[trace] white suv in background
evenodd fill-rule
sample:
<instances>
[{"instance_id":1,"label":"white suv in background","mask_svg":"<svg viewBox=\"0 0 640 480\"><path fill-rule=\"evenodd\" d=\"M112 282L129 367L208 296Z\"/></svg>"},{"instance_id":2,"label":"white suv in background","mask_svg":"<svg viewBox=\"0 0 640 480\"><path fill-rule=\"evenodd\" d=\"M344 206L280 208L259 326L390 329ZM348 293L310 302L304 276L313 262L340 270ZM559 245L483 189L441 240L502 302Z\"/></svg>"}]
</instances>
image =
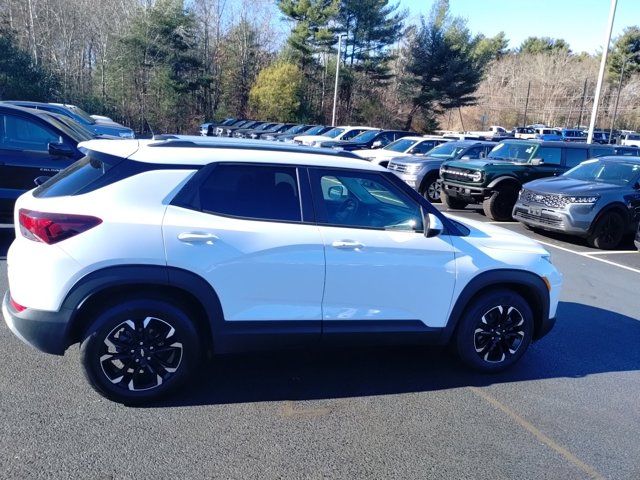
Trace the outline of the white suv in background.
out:
<instances>
[{"instance_id":1,"label":"white suv in background","mask_svg":"<svg viewBox=\"0 0 640 480\"><path fill-rule=\"evenodd\" d=\"M400 138L382 148L376 149L370 149L352 150L353 153L376 164L386 167L392 158L407 156L421 156L425 155L436 146L451 141L450 139L445 139L439 136L431 135L423 136L409 136Z\"/></svg>"},{"instance_id":2,"label":"white suv in background","mask_svg":"<svg viewBox=\"0 0 640 480\"><path fill-rule=\"evenodd\" d=\"M350 140L361 133L368 130L379 130L375 128L363 126L338 126L340 127L335 127L321 135L302 135L294 137L294 143L305 146L320 147L324 141Z\"/></svg>"},{"instance_id":3,"label":"white suv in background","mask_svg":"<svg viewBox=\"0 0 640 480\"><path fill-rule=\"evenodd\" d=\"M105 397L127 403L145 402L166 393L184 380L205 352L222 353L241 350L362 340L368 343L453 344L463 361L477 370L492 372L511 366L522 356L532 340L543 337L553 325L562 280L543 247L522 236L491 225L445 216L389 171L344 153L256 142L166 140L92 141L83 144L86 157L18 199L15 212L16 237L7 254L9 285L2 308L6 323L21 340L45 352L62 355L69 346L79 341L83 368L92 386Z\"/></svg>"}]
</instances>

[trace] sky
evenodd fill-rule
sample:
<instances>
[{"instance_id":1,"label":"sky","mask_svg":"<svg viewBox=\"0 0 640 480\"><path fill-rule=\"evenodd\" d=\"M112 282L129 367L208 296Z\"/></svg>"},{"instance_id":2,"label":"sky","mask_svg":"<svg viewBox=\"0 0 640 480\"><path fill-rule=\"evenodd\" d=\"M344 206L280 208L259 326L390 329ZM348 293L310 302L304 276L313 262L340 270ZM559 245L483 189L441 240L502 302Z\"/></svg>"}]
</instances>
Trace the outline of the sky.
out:
<instances>
[{"instance_id":1,"label":"sky","mask_svg":"<svg viewBox=\"0 0 640 480\"><path fill-rule=\"evenodd\" d=\"M562 38L568 42L572 51L579 53L583 51L593 54L601 51L604 44L610 5L610 0L450 0L450 8L452 15L466 17L470 30L474 33L482 33L487 36L493 36L501 31L505 32L510 48L517 48L524 39L530 36L545 36L555 38ZM612 39L623 32L624 27L640 24L640 0L618 0L613 30ZM400 6L409 10L410 17L417 18L422 14L427 17L435 0L399 0Z\"/></svg>"}]
</instances>

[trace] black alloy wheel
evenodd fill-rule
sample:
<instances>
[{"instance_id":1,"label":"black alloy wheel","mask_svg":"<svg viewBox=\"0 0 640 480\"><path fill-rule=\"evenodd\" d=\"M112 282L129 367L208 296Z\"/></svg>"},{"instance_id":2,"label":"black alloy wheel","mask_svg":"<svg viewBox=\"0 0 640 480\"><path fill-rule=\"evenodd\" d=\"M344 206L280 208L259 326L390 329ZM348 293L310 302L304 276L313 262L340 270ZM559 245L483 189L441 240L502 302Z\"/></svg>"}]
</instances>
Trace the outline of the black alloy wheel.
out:
<instances>
[{"instance_id":1,"label":"black alloy wheel","mask_svg":"<svg viewBox=\"0 0 640 480\"><path fill-rule=\"evenodd\" d=\"M509 356L515 355L523 343L525 338L524 323L524 319L521 312L513 306L497 305L489 310L483 315L478 323L474 332L474 345L476 353L486 362L497 363L504 361Z\"/></svg>"},{"instance_id":2,"label":"black alloy wheel","mask_svg":"<svg viewBox=\"0 0 640 480\"><path fill-rule=\"evenodd\" d=\"M598 219L593 227L592 232L587 238L587 243L592 247L605 250L615 249L619 245L623 238L626 231L626 224L622 215L617 212L613 211L603 215Z\"/></svg>"},{"instance_id":3,"label":"black alloy wheel","mask_svg":"<svg viewBox=\"0 0 640 480\"><path fill-rule=\"evenodd\" d=\"M172 390L186 379L200 358L200 344L194 324L185 311L177 305L156 299L123 300L117 305L106 306L89 327L81 344L81 361L86 378L96 391L107 398L127 404L137 404L157 399Z\"/></svg>"},{"instance_id":4,"label":"black alloy wheel","mask_svg":"<svg viewBox=\"0 0 640 480\"><path fill-rule=\"evenodd\" d=\"M439 186L439 179L438 175L431 175L426 178L423 192L423 196L432 203L439 203L441 200L441 190Z\"/></svg>"},{"instance_id":5,"label":"black alloy wheel","mask_svg":"<svg viewBox=\"0 0 640 480\"><path fill-rule=\"evenodd\" d=\"M453 341L460 357L467 365L476 370L489 373L503 370L511 366L519 360L525 352L532 341L534 329L533 313L529 305L522 296L512 290L498 289L482 294L471 303L461 318Z\"/></svg>"}]
</instances>

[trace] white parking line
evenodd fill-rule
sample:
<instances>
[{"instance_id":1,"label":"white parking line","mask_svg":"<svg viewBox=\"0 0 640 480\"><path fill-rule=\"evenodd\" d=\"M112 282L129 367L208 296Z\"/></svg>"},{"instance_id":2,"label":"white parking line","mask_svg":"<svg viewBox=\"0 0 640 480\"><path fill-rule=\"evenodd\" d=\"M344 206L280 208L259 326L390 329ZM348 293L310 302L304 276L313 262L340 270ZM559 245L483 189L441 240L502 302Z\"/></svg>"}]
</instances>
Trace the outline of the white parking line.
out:
<instances>
[{"instance_id":1,"label":"white parking line","mask_svg":"<svg viewBox=\"0 0 640 480\"><path fill-rule=\"evenodd\" d=\"M596 261L609 264L636 273L640 273L640 269L630 267L604 259L597 257L592 256L587 252L581 252L573 250L550 243L538 240L536 240L538 243L554 248L571 253Z\"/></svg>"},{"instance_id":2,"label":"white parking line","mask_svg":"<svg viewBox=\"0 0 640 480\"><path fill-rule=\"evenodd\" d=\"M639 254L638 250L622 250L618 251L604 251L588 252L584 252L585 254L590 255L600 255L621 254Z\"/></svg>"}]
</instances>

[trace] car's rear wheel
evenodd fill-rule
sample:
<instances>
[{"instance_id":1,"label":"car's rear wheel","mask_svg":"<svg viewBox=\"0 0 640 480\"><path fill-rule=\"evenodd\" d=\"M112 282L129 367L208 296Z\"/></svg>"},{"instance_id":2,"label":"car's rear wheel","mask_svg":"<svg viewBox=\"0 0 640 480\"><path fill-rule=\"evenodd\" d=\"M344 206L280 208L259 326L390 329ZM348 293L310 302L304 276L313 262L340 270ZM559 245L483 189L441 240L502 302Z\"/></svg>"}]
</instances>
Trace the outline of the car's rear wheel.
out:
<instances>
[{"instance_id":1,"label":"car's rear wheel","mask_svg":"<svg viewBox=\"0 0 640 480\"><path fill-rule=\"evenodd\" d=\"M507 186L497 188L488 198L483 201L483 211L488 218L494 221L508 221L512 220L512 214L513 208L517 200L517 191L514 187Z\"/></svg>"},{"instance_id":2,"label":"car's rear wheel","mask_svg":"<svg viewBox=\"0 0 640 480\"><path fill-rule=\"evenodd\" d=\"M465 209L468 204L469 203L457 198L449 196L442 188L440 199L444 206L448 209L455 209L460 210Z\"/></svg>"},{"instance_id":3,"label":"car's rear wheel","mask_svg":"<svg viewBox=\"0 0 640 480\"><path fill-rule=\"evenodd\" d=\"M592 247L607 250L617 248L623 238L626 231L626 227L625 220L620 213L613 211L604 214L597 220L592 229L592 233L587 238L587 243Z\"/></svg>"},{"instance_id":4,"label":"car's rear wheel","mask_svg":"<svg viewBox=\"0 0 640 480\"><path fill-rule=\"evenodd\" d=\"M441 190L438 184L439 177L436 173L426 176L423 184L422 195L428 200L432 203L437 203L441 201Z\"/></svg>"},{"instance_id":5,"label":"car's rear wheel","mask_svg":"<svg viewBox=\"0 0 640 480\"><path fill-rule=\"evenodd\" d=\"M464 363L476 370L484 372L495 372L503 370L511 366L519 360L526 351L532 340L534 328L534 323L532 310L524 298L515 292L503 289L481 295L470 304L460 321L454 341L457 352Z\"/></svg>"},{"instance_id":6,"label":"car's rear wheel","mask_svg":"<svg viewBox=\"0 0 640 480\"><path fill-rule=\"evenodd\" d=\"M185 311L165 301L153 299L138 299L108 306L98 315L88 329L81 344L81 360L86 378L96 391L109 399L126 404L137 404L154 400L170 392L186 379L200 358L200 347L196 330L193 323Z\"/></svg>"}]
</instances>

